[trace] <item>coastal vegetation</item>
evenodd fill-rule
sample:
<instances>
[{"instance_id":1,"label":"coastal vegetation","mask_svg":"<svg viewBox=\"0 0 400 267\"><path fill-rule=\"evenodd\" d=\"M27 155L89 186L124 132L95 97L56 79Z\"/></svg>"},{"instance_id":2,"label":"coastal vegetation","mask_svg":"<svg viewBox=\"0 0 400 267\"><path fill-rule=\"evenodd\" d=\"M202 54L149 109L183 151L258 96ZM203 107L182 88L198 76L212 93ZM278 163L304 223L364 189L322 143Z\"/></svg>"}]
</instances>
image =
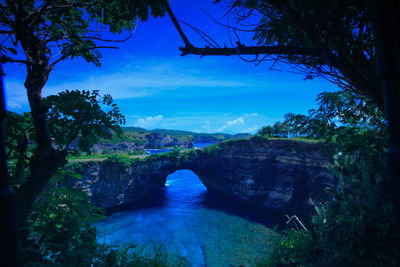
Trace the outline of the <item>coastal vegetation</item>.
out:
<instances>
[{"instance_id":1,"label":"coastal vegetation","mask_svg":"<svg viewBox=\"0 0 400 267\"><path fill-rule=\"evenodd\" d=\"M105 218L105 210L96 207L88 201L87 194L68 185L66 181L72 175L81 178L72 172L78 167L68 164L54 175L44 191L39 196L27 221L28 238L22 241L19 253L19 260L20 264L29 266L46 264L51 265L108 266L187 266L186 259L170 257L160 246L146 248L133 243L129 243L122 246L99 242L96 238L96 229L93 225L94 222Z\"/></svg>"},{"instance_id":2,"label":"coastal vegetation","mask_svg":"<svg viewBox=\"0 0 400 267\"><path fill-rule=\"evenodd\" d=\"M305 228L298 224L284 231L268 260L263 266L271 266L279 262L286 264L296 264L302 266L377 266L383 264L394 266L400 261L399 244L394 238L396 221L393 215L393 207L389 199L385 157L388 147L388 136L386 122L382 114L376 106L365 98L344 92L322 93L317 100L320 107L316 110L311 110L308 115L287 114L285 122L288 126L288 130L291 134L332 143L336 149L334 167L335 175L341 180L341 185L338 189L326 188L325 193L332 197L331 201L324 203L312 203L315 208L315 215L310 218L302 218Z\"/></svg>"},{"instance_id":3,"label":"coastal vegetation","mask_svg":"<svg viewBox=\"0 0 400 267\"><path fill-rule=\"evenodd\" d=\"M75 171L78 163L71 162L58 169L38 196L27 219L26 223L20 227L20 236L19 263L23 265L42 264L60 264L109 266L129 264L133 266L185 266L185 259L175 259L168 256L159 247L144 254L142 249L133 244L122 247L113 245L99 244L96 239L96 229L92 225L95 221L104 218L104 210L96 207L88 201L87 194L67 184L68 177L82 178ZM113 136L122 131L118 125L123 122L123 118L110 96L102 97L97 92L81 91L65 91L59 94L43 99L49 109L48 118L50 129L54 136L54 143L57 147L64 148L78 138L78 147L80 154L89 152L92 145L100 139ZM29 159L37 147L36 139L31 118L29 112L21 115L8 111L5 127L10 173L10 180L12 188L18 192L29 177ZM130 162L129 155L110 155L105 158L105 162ZM105 112L100 108L100 102L105 106L110 105L112 108ZM93 154L89 156L69 156L77 158L93 159Z\"/></svg>"}]
</instances>

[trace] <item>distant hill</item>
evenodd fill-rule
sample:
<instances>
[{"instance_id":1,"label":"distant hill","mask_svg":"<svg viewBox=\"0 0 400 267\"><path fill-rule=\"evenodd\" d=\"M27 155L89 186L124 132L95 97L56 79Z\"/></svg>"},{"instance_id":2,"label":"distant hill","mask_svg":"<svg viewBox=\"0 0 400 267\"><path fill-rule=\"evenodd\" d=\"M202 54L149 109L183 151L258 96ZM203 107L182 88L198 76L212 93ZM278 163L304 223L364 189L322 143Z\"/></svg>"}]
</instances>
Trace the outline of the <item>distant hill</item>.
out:
<instances>
[{"instance_id":1,"label":"distant hill","mask_svg":"<svg viewBox=\"0 0 400 267\"><path fill-rule=\"evenodd\" d=\"M192 140L196 143L209 143L218 142L226 140L231 139L247 138L253 136L248 133L242 133L233 135L229 134L221 133L199 133L187 131L179 130L156 129L152 130L147 130L143 128L137 127L122 127L123 131L123 135L120 137L116 136L115 135L111 141L107 141L105 142L117 143L126 141L129 142L134 142L140 144L145 144L144 136L151 133L156 133L164 135L168 135L172 137L176 138L181 142L186 142Z\"/></svg>"},{"instance_id":2,"label":"distant hill","mask_svg":"<svg viewBox=\"0 0 400 267\"><path fill-rule=\"evenodd\" d=\"M141 153L145 153L147 149L152 149L173 147L177 146L183 148L193 148L195 143L215 143L231 139L241 139L250 137L253 135L246 133L236 134L234 135L222 133L197 133L188 131L160 129L148 130L138 127L122 127L122 135L114 134L111 139L101 139L92 149L94 153L110 153L114 152Z\"/></svg>"},{"instance_id":3,"label":"distant hill","mask_svg":"<svg viewBox=\"0 0 400 267\"><path fill-rule=\"evenodd\" d=\"M174 130L161 129L147 130L143 128L137 127L122 127L123 131L123 135L119 137L115 134L111 140L101 140L101 142L110 143L132 142L140 145L144 145L146 143L145 136L151 133L157 133L163 135L168 135L177 139L181 142L185 142L192 141L195 143L213 143L220 142L225 140L232 139L247 138L253 136L248 133L233 134L219 133L197 133L188 131Z\"/></svg>"},{"instance_id":4,"label":"distant hill","mask_svg":"<svg viewBox=\"0 0 400 267\"><path fill-rule=\"evenodd\" d=\"M218 142L230 139L234 139L245 138L251 137L252 135L248 133L242 133L233 135L224 133L199 133L188 131L179 130L157 129L152 130L148 130L148 132L158 133L160 134L169 135L176 138L181 141L186 141L192 139L196 143L201 143ZM130 131L135 127L123 127L124 131ZM138 128L142 130L137 130L138 132L145 129Z\"/></svg>"}]
</instances>

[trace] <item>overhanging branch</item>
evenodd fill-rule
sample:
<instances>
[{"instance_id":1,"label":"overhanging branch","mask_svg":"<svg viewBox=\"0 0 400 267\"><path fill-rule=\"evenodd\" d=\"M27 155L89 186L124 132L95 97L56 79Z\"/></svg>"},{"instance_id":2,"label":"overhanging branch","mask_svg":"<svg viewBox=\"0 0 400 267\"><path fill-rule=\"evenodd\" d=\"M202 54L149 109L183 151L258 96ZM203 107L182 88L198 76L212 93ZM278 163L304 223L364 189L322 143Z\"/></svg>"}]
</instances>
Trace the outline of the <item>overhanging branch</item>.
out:
<instances>
[{"instance_id":1,"label":"overhanging branch","mask_svg":"<svg viewBox=\"0 0 400 267\"><path fill-rule=\"evenodd\" d=\"M246 46L237 42L237 46L232 48L209 48L211 47L200 48L191 46L181 47L179 48L182 53L181 56L184 56L190 54L204 56L219 56L223 55L227 56L234 55L260 55L264 54L277 55L289 55L306 56L310 56L319 57L319 50L314 48L303 48L288 46Z\"/></svg>"},{"instance_id":2,"label":"overhanging branch","mask_svg":"<svg viewBox=\"0 0 400 267\"><path fill-rule=\"evenodd\" d=\"M226 48L228 47L221 48L219 47L215 48L208 47L202 48L194 47L190 42L187 37L184 33L180 26L167 1L165 1L164 4L167 11L175 27L179 33L186 47L181 47L178 49L182 52L181 57L190 54L204 56L219 56L223 55L227 56L234 55L256 55L256 56L264 54L277 55L309 56L320 57L320 50L313 48L303 48L287 46L249 46L247 47L239 42L237 42L237 46L232 48Z\"/></svg>"},{"instance_id":3,"label":"overhanging branch","mask_svg":"<svg viewBox=\"0 0 400 267\"><path fill-rule=\"evenodd\" d=\"M174 25L181 37L184 42L186 47L192 47L192 45L189 41L185 34L184 33L177 20L175 16L170 8L169 4L167 0L165 0L164 3L164 5L171 19L174 24Z\"/></svg>"}]
</instances>

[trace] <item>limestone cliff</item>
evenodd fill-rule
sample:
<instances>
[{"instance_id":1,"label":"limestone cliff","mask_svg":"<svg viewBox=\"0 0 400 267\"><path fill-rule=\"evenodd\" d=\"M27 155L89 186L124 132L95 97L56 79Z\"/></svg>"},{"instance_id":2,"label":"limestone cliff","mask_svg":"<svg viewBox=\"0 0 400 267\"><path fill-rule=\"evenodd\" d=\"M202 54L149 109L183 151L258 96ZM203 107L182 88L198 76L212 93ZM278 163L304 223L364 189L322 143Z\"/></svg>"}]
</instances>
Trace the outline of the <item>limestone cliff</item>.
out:
<instances>
[{"instance_id":1,"label":"limestone cliff","mask_svg":"<svg viewBox=\"0 0 400 267\"><path fill-rule=\"evenodd\" d=\"M144 146L133 142L110 143L105 142L98 142L100 143L96 143L91 150L95 153L102 153L106 152L108 153L135 152L140 152L145 153L145 149Z\"/></svg>"},{"instance_id":2,"label":"limestone cliff","mask_svg":"<svg viewBox=\"0 0 400 267\"><path fill-rule=\"evenodd\" d=\"M331 148L323 144L314 144L285 140L266 140L258 137L247 140L240 140L220 143L208 148L180 153L159 154L129 163L111 162L90 162L82 163L79 171L84 177L74 182L76 186L87 192L92 202L106 208L116 207L149 197L160 190L164 186L167 176L178 169L190 169L197 174L207 188L225 195L256 205L261 205L272 209L289 210L298 214L307 211L311 207L306 203L310 197L316 202L323 201L328 199L323 189L328 186L334 188L338 185L330 169L332 155Z\"/></svg>"},{"instance_id":3,"label":"limestone cliff","mask_svg":"<svg viewBox=\"0 0 400 267\"><path fill-rule=\"evenodd\" d=\"M191 169L198 175L206 187L220 192L228 196L234 197L254 204L276 209L290 210L294 212L301 213L309 208L308 199L312 198L314 202L324 201L328 199L323 189L328 186L336 189L337 182L330 169L330 165L332 161L332 148L320 143L314 144L285 140L274 140L266 141L261 138L253 138L248 140L233 141L219 144L220 150L216 153L199 153Z\"/></svg>"},{"instance_id":4,"label":"limestone cliff","mask_svg":"<svg viewBox=\"0 0 400 267\"><path fill-rule=\"evenodd\" d=\"M189 140L184 142L179 141L178 139L169 135L162 134L158 133L149 133L144 136L144 138L146 142L145 147L148 148L153 148L172 147L177 146L185 148L193 148L194 146L193 140Z\"/></svg>"}]
</instances>

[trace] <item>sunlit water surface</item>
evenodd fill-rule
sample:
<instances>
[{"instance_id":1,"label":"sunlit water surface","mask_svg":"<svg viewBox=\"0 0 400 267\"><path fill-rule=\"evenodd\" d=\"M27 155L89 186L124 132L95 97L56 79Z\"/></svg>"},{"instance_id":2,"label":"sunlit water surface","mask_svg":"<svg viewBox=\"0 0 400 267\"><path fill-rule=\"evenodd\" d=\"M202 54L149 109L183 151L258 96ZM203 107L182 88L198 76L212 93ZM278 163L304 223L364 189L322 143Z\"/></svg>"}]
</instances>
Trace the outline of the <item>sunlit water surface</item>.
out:
<instances>
[{"instance_id":1,"label":"sunlit water surface","mask_svg":"<svg viewBox=\"0 0 400 267\"><path fill-rule=\"evenodd\" d=\"M267 255L270 250L271 237L276 235L270 228L279 222L280 215L259 209L246 207L212 192L208 192L197 176L191 170L179 170L168 176L165 188L154 198L129 210L112 214L105 220L96 223L98 241L115 244L123 244L129 242L144 245L148 248L159 244L169 254L173 256L185 256L191 266L253 266Z\"/></svg>"}]
</instances>

